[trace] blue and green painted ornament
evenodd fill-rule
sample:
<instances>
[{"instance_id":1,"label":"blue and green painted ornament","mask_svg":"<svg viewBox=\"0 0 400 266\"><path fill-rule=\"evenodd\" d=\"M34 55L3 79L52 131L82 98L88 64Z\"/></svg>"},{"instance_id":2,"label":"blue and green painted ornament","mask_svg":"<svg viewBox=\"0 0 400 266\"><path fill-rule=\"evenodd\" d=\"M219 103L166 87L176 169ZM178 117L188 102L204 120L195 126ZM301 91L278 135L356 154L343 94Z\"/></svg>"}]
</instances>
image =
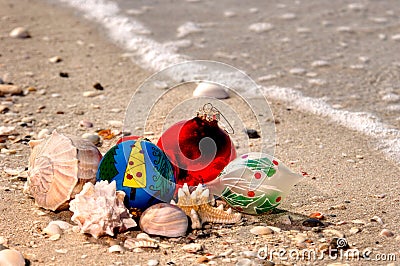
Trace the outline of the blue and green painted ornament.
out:
<instances>
[{"instance_id":1,"label":"blue and green painted ornament","mask_svg":"<svg viewBox=\"0 0 400 266\"><path fill-rule=\"evenodd\" d=\"M149 207L160 202L170 202L174 194L175 188L175 179L172 166L163 151L159 149L156 145L145 139L139 139L137 140L130 140L124 141L112 147L104 156L99 165L97 176L97 180L116 181L117 190L121 190L126 193L125 204L128 208L134 208L143 211Z\"/></svg>"}]
</instances>

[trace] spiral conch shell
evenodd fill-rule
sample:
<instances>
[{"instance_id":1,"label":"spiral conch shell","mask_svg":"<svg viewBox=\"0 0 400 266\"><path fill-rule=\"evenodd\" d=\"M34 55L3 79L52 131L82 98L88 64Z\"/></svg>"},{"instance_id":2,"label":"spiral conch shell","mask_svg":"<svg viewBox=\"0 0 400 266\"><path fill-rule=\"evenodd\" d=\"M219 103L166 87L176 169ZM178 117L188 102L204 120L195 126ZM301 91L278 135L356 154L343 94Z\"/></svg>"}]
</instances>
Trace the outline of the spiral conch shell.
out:
<instances>
[{"instance_id":1,"label":"spiral conch shell","mask_svg":"<svg viewBox=\"0 0 400 266\"><path fill-rule=\"evenodd\" d=\"M55 211L56 210L67 209L69 200L82 190L83 185L87 182L95 183L97 169L102 156L97 147L87 140L67 137L54 131L50 136L42 140L38 140L30 141L31 153L29 161L28 178L24 191L35 199L36 204L41 207Z\"/></svg>"},{"instance_id":2,"label":"spiral conch shell","mask_svg":"<svg viewBox=\"0 0 400 266\"><path fill-rule=\"evenodd\" d=\"M115 180L108 184L108 181L100 181L94 185L91 183L86 183L83 187L82 191L70 202L70 210L74 213L71 219L73 222L77 223L82 233L87 233L96 238L106 234L114 237L114 229L118 227L119 233L137 225L135 221L131 217L131 215L124 204L125 191L116 191L116 185Z\"/></svg>"}]
</instances>

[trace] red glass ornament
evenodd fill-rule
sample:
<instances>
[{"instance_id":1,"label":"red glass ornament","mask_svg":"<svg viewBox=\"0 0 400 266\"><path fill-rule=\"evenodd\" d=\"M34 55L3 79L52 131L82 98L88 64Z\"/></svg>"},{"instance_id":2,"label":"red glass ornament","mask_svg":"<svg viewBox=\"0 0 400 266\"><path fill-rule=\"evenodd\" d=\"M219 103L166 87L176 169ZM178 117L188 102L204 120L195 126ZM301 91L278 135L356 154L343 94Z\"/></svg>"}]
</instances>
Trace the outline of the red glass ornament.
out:
<instances>
[{"instance_id":1,"label":"red glass ornament","mask_svg":"<svg viewBox=\"0 0 400 266\"><path fill-rule=\"evenodd\" d=\"M227 164L236 157L236 152L233 144L228 134L222 129L218 125L217 115L213 114L198 113L197 117L186 121L181 121L173 125L163 133L157 144L165 153L173 165L178 186L186 183L190 186L195 186L199 184L204 184L216 178Z\"/></svg>"}]
</instances>

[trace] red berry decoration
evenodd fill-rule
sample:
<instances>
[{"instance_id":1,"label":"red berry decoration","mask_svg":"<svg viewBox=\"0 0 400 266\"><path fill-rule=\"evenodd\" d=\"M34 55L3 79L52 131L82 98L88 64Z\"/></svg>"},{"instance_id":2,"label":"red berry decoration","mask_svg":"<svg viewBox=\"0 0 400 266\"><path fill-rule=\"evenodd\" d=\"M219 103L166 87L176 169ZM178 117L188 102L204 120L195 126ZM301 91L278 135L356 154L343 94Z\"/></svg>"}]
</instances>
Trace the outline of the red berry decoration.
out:
<instances>
[{"instance_id":1,"label":"red berry decoration","mask_svg":"<svg viewBox=\"0 0 400 266\"><path fill-rule=\"evenodd\" d=\"M163 133L157 144L166 154L174 168L176 180L178 185L182 185L186 183L190 186L195 186L199 184L204 184L215 179L229 162L236 158L236 152L233 144L227 132L218 126L218 122L220 115L219 111L210 104L206 104L201 111L198 112L197 116L192 119L185 121L181 121L173 125Z\"/></svg>"}]
</instances>

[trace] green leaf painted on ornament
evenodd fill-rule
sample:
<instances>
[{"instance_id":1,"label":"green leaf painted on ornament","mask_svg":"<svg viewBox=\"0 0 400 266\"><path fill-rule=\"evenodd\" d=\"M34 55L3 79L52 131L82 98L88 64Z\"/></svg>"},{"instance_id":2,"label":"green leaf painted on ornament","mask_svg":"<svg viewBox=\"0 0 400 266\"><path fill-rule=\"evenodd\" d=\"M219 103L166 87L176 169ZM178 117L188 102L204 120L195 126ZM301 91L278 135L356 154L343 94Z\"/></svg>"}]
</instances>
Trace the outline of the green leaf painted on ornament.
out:
<instances>
[{"instance_id":1,"label":"green leaf painted on ornament","mask_svg":"<svg viewBox=\"0 0 400 266\"><path fill-rule=\"evenodd\" d=\"M276 172L276 169L275 169L273 164L272 163L269 159L265 157L266 158L255 159L251 159L247 160L246 165L248 167L254 170L262 171L269 177L273 176Z\"/></svg>"},{"instance_id":2,"label":"green leaf painted on ornament","mask_svg":"<svg viewBox=\"0 0 400 266\"><path fill-rule=\"evenodd\" d=\"M280 203L275 204L275 205L271 203L270 198L268 196L264 194L263 197L264 202L263 202L255 207L254 208L254 209L257 214L261 214L266 212L277 207L279 204Z\"/></svg>"},{"instance_id":3,"label":"green leaf painted on ornament","mask_svg":"<svg viewBox=\"0 0 400 266\"><path fill-rule=\"evenodd\" d=\"M270 198L271 196L264 194L257 197L247 197L241 194L234 193L230 188L225 188L221 196L228 204L234 208L238 209L239 208L244 209L253 208L256 214L261 214L266 212L277 207L281 203L272 204ZM275 194L271 197L276 198L280 195L279 194Z\"/></svg>"},{"instance_id":4,"label":"green leaf painted on ornament","mask_svg":"<svg viewBox=\"0 0 400 266\"><path fill-rule=\"evenodd\" d=\"M101 163L99 167L99 176L101 180L105 180L110 181L119 173L115 165L116 162L114 157L117 153L116 150L118 149L118 145L116 145L109 150Z\"/></svg>"},{"instance_id":5,"label":"green leaf painted on ornament","mask_svg":"<svg viewBox=\"0 0 400 266\"><path fill-rule=\"evenodd\" d=\"M237 206L244 207L245 207L254 202L256 198L253 198L247 197L241 194L234 193L229 187L225 188L221 196L222 196L225 201L226 201L232 206L239 207Z\"/></svg>"}]
</instances>

